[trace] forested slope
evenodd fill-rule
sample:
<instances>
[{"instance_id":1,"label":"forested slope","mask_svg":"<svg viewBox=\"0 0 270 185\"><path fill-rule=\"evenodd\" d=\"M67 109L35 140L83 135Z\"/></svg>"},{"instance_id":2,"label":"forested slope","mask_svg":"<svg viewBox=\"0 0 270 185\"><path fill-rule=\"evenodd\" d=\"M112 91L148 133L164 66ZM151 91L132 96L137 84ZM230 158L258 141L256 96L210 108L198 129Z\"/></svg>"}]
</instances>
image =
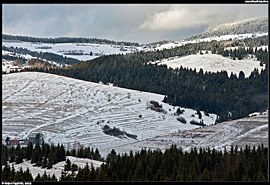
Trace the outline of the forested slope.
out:
<instances>
[{"instance_id":1,"label":"forested slope","mask_svg":"<svg viewBox=\"0 0 270 185\"><path fill-rule=\"evenodd\" d=\"M200 148L198 149L194 148L189 152L183 152L182 149L172 145L170 149L168 149L164 152L157 150L152 151L143 149L141 151L134 153L132 151L128 154L126 153L122 155L118 154L113 150L107 155L106 162L101 164L100 168L95 169L92 164L88 164L83 168L80 167L74 168L74 164L71 166L67 159L64 172L63 170L59 181L267 181L268 177L267 165L268 163L268 149L262 145L251 148L247 146L244 148L233 147L233 145L229 151L220 151ZM34 179L28 170L15 172L14 168L6 164L3 170L3 175L2 180L7 181L56 181L56 177L45 174L39 175ZM70 155L73 151L66 151L66 155ZM23 149L15 149L21 153L22 153ZM13 148L13 152L9 150L11 154L15 153ZM90 149L86 150L90 155ZM77 155L82 151L78 150ZM53 150L49 148L49 152ZM37 147L32 150L35 151ZM67 173L71 171L73 173ZM51 147L47 145L46 147Z\"/></svg>"},{"instance_id":2,"label":"forested slope","mask_svg":"<svg viewBox=\"0 0 270 185\"><path fill-rule=\"evenodd\" d=\"M157 93L166 95L164 102L179 106L202 110L208 112L219 114L219 121L240 118L246 116L250 113L267 109L268 79L268 52L262 49L253 51L254 50L239 48L232 51L223 50L220 42L214 41L210 43L205 43L191 44L186 46L155 52L142 52L123 55L115 55L103 56L93 60L78 63L64 69L55 69L45 70L48 72L75 78L90 81L97 82L112 83L116 86L144 91ZM176 55L183 56L196 52L203 48L209 48L216 53L228 57L233 55L239 59L250 54L254 56L264 64L266 64L266 69L259 74L257 70L252 72L249 78L245 78L241 71L238 78L232 73L229 78L226 71L215 73L206 72L205 75L202 70L197 74L195 70L179 69L169 69L165 66L152 65L147 62ZM266 39L261 38L256 40L251 40L244 41L245 46L254 46L258 42L263 43Z\"/></svg>"}]
</instances>

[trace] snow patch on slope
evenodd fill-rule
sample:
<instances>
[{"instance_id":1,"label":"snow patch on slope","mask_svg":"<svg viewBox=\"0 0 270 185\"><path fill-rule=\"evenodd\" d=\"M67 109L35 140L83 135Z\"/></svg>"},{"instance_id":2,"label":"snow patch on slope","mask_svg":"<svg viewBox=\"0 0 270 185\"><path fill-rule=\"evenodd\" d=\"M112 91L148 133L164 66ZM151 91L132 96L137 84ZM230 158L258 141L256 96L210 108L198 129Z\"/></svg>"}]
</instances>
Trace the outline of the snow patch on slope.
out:
<instances>
[{"instance_id":1,"label":"snow patch on slope","mask_svg":"<svg viewBox=\"0 0 270 185\"><path fill-rule=\"evenodd\" d=\"M201 68L204 72L214 72L227 71L229 78L231 74L231 73L236 74L238 77L241 70L244 72L246 78L250 76L251 73L256 67L260 73L262 71L261 70L265 69L265 64L262 65L264 66L260 66L260 62L255 59L251 59L251 58L239 60L238 59L234 60L227 57L224 57L220 55L214 54L202 54L204 55L196 54L186 56L182 57L178 57L178 56L151 62L150 63L154 64L163 65L167 65L168 69L170 67L174 69L182 67L185 68L196 70L198 73Z\"/></svg>"}]
</instances>

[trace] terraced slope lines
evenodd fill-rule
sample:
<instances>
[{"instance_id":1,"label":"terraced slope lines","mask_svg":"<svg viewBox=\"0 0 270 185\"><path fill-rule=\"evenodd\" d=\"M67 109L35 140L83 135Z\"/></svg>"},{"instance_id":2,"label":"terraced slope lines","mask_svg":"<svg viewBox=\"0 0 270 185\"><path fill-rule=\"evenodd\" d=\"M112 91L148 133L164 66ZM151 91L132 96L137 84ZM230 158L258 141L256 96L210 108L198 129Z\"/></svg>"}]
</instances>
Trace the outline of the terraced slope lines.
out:
<instances>
[{"instance_id":1,"label":"terraced slope lines","mask_svg":"<svg viewBox=\"0 0 270 185\"><path fill-rule=\"evenodd\" d=\"M117 146L127 145L126 149L127 153L132 147L131 143L171 133L176 133L181 130L187 130L201 127L197 125L189 124L193 120L209 125L214 124L217 116L214 113L207 116L202 112L201 120L195 110L185 108L181 108L183 114L176 114L178 107L171 106L162 102L164 95L143 92L116 87L69 78L50 74L34 72L24 72L20 73L8 74L2 76L2 140L3 144L7 136L13 139L24 139L40 132L45 142L57 144L63 144L68 149L82 145L97 148L105 155ZM186 123L178 121L185 119Z\"/></svg>"}]
</instances>

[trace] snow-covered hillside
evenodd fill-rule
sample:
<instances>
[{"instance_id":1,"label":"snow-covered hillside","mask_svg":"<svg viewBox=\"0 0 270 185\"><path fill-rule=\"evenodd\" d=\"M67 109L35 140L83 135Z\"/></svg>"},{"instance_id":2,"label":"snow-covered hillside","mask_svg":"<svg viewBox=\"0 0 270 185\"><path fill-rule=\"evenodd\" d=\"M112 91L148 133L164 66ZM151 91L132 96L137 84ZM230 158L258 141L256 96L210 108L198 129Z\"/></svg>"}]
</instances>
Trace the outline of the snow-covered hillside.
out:
<instances>
[{"instance_id":1,"label":"snow-covered hillside","mask_svg":"<svg viewBox=\"0 0 270 185\"><path fill-rule=\"evenodd\" d=\"M263 37L268 35L268 32L263 32L261 33L254 33L236 34L231 34L216 36L207 37L199 38L201 37L188 38L183 40L177 41L172 41L162 44L149 44L145 46L143 46L137 47L137 50L140 51L154 51L166 49L171 49L177 47L184 46L188 44L191 44L205 42L210 42L214 40L218 41L233 40L242 40L248 38L254 38Z\"/></svg>"},{"instance_id":2,"label":"snow-covered hillside","mask_svg":"<svg viewBox=\"0 0 270 185\"><path fill-rule=\"evenodd\" d=\"M34 72L23 72L11 74L2 75L2 142L8 136L12 139L19 139L26 138L38 132L41 133L46 142L55 144L59 143L63 144L67 149L71 149L76 145L81 145L93 147L99 149L101 154L106 155L110 152L112 148L124 145L128 145L127 152L132 149L132 143L171 133L176 133L180 130L186 130L198 128L198 125L190 124L192 120L209 125L214 124L217 116L214 114L205 115L203 111L201 120L195 110L184 108L180 109L185 111L179 115L175 114L178 108L169 105L162 102L164 95L143 92L94 83L50 74ZM117 137L105 133L103 128L118 129L123 133ZM158 106L154 106L151 101L158 102ZM180 121L186 119L186 124Z\"/></svg>"},{"instance_id":3,"label":"snow-covered hillside","mask_svg":"<svg viewBox=\"0 0 270 185\"><path fill-rule=\"evenodd\" d=\"M202 127L190 124L191 120L201 121L195 110L180 108L185 111L181 115L174 114L179 107L173 107L161 102L164 96L162 95L137 91L73 79L65 77L50 74L34 72L24 72L11 74L3 75L2 86L2 142L8 136L12 139L20 139L25 138L39 132L46 142L55 144L59 143L63 144L68 149L84 146L99 149L101 155L104 157L113 149L120 153L124 152L129 153L130 150L137 151L143 148L164 150L174 144L187 150L193 147L207 147L219 149L233 145L243 146L248 145L253 145L257 146L263 143L268 146L268 112L250 114L251 117L214 124L217 116L213 114L206 115L202 112L202 120L209 126ZM104 129L105 127L118 129L124 134L116 136L105 134ZM157 102L161 105L163 111L152 110L150 105L152 100ZM181 117L187 120L185 124L179 121Z\"/></svg>"},{"instance_id":4,"label":"snow-covered hillside","mask_svg":"<svg viewBox=\"0 0 270 185\"><path fill-rule=\"evenodd\" d=\"M2 40L2 46L11 47L25 48L31 51L44 52L48 52L57 54L63 56L73 58L84 61L93 59L103 55L118 54L124 54L137 51L136 47L130 46L109 45L107 44L101 44L83 43L85 44L79 43L55 43L57 44L49 43L37 43L18 41Z\"/></svg>"},{"instance_id":5,"label":"snow-covered hillside","mask_svg":"<svg viewBox=\"0 0 270 185\"><path fill-rule=\"evenodd\" d=\"M264 144L264 146L268 146L268 111L261 113L255 113L250 115L251 117L220 123L211 126L189 130L181 131L177 133L171 133L153 138L120 145L115 147L116 152L128 152L132 144L133 150L141 150L142 146L148 149L159 149L163 151L168 148L170 148L173 143L180 147L185 151L190 151L190 149L196 147L198 150L200 147L221 150L226 149L229 153L231 145L244 148L246 145L257 146ZM54 175L59 180L62 170L64 170L65 160L56 164L50 169L43 168L35 166L29 160L19 164L12 163L10 166L14 166L15 170L19 171L21 167L24 172L28 167L34 179L38 174L43 175L46 170L46 175ZM83 168L88 163L89 167L92 163L95 168L100 166L102 162L84 158L80 158L69 156L66 158L79 167Z\"/></svg>"},{"instance_id":6,"label":"snow-covered hillside","mask_svg":"<svg viewBox=\"0 0 270 185\"><path fill-rule=\"evenodd\" d=\"M32 67L28 65L28 60L34 59L38 59L42 61L46 61L51 64L53 64L59 67L63 67L63 64L60 64L54 61L50 61L45 59L34 57L28 54L13 53L8 51L2 50L2 56L4 55L13 56L19 58L27 59L25 64L16 65L14 60L7 60L2 58L2 72L10 73L12 71L20 71L26 68L30 67Z\"/></svg>"},{"instance_id":7,"label":"snow-covered hillside","mask_svg":"<svg viewBox=\"0 0 270 185\"><path fill-rule=\"evenodd\" d=\"M205 31L205 32L197 34L183 40L179 41L170 42L165 44L154 46L152 50L156 50L169 49L181 46L188 44L204 42L210 42L214 40L218 41L231 40L242 40L248 38L256 38L266 36L268 35L268 17L258 17L254 18L248 19L242 21L230 22L218 25L215 27ZM146 48L151 51L151 48Z\"/></svg>"},{"instance_id":8,"label":"snow-covered hillside","mask_svg":"<svg viewBox=\"0 0 270 185\"><path fill-rule=\"evenodd\" d=\"M232 145L244 148L247 145L253 146L257 147L263 143L265 147L268 146L268 110L262 113L258 113L254 114L250 117L219 123L215 125L195 129L191 130L180 131L179 133L174 133L156 137L156 138L139 142L133 145L134 149L138 148L141 146L148 148L158 148L164 150L174 144L181 148L185 151L189 151L190 149L196 147L198 150L200 147L221 150L223 151L225 147L228 152ZM124 146L120 146L120 147L115 149L121 151Z\"/></svg>"},{"instance_id":9,"label":"snow-covered hillside","mask_svg":"<svg viewBox=\"0 0 270 185\"><path fill-rule=\"evenodd\" d=\"M219 37L225 35L236 35L253 34L268 33L268 17L254 17L256 18L252 18L239 21L230 22L218 25L215 27L205 31L205 32L195 35L189 38L189 40L200 39L208 38L213 37Z\"/></svg>"},{"instance_id":10,"label":"snow-covered hillside","mask_svg":"<svg viewBox=\"0 0 270 185\"><path fill-rule=\"evenodd\" d=\"M246 78L250 76L251 72L256 68L257 68L260 74L261 69L265 69L265 64L262 65L264 66L260 66L260 62L254 58L248 58L240 60L236 59L237 60L234 60L230 58L215 54L210 54L212 53L205 54L205 51L203 51L204 54L202 55L198 53L182 57L178 57L178 56L151 62L150 63L154 64L163 65L167 65L168 69L170 67L174 69L179 68L182 66L184 68L192 69L196 69L197 73L202 68L204 72L208 71L207 72L227 71L229 78L231 74L231 73L235 74L238 76L241 70L242 71L244 72Z\"/></svg>"}]
</instances>

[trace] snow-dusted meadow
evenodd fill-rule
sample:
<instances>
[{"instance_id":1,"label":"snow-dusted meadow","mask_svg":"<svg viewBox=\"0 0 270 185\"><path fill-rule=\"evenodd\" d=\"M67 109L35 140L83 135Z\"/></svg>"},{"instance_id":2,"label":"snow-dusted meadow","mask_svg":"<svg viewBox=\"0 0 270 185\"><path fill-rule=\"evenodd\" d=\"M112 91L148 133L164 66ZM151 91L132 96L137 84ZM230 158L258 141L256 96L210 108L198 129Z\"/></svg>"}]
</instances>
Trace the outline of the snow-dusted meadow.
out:
<instances>
[{"instance_id":1,"label":"snow-dusted meadow","mask_svg":"<svg viewBox=\"0 0 270 185\"><path fill-rule=\"evenodd\" d=\"M177 133L171 133L149 139L142 140L117 146L114 147L117 152L126 152L132 146L134 151L142 149L140 148L155 149L159 149L163 151L168 148L173 144L175 144L180 147L185 151L189 151L190 149L196 147L198 150L200 147L221 150L225 150L230 151L230 146L232 145L244 148L246 145L257 146L264 144L264 146L268 146L268 111L263 113L255 113L250 115L251 117L221 123L206 127L181 131ZM50 169L43 168L35 166L29 160L19 164L12 163L10 166L14 165L15 170L19 171L21 167L24 172L28 167L34 179L38 174L43 175L45 171L47 175L51 176L54 174L59 181L63 169L64 171L65 160L56 164ZM88 163L89 167L92 163L95 168L100 166L102 162L84 158L79 158L70 156L66 156L70 161L82 168Z\"/></svg>"},{"instance_id":2,"label":"snow-dusted meadow","mask_svg":"<svg viewBox=\"0 0 270 185\"><path fill-rule=\"evenodd\" d=\"M244 72L246 79L250 76L251 72L254 71L255 67L259 72L260 74L261 70L265 69L265 64L262 65L264 66L260 66L260 61L250 57L239 60L238 59L234 60L228 57L224 57L220 55L208 53L207 55L203 50L203 54L199 54L199 53L181 57L177 56L152 62L149 62L153 64L163 65L167 65L168 68L172 68L174 69L179 68L182 66L183 68L194 69L198 72L202 69L204 73L207 72L214 72L227 71L228 76L230 77L231 73L236 74L238 77L241 70Z\"/></svg>"},{"instance_id":3,"label":"snow-dusted meadow","mask_svg":"<svg viewBox=\"0 0 270 185\"><path fill-rule=\"evenodd\" d=\"M211 114L207 116L202 112L202 119L207 126L202 128L199 126L189 124L191 120L201 121L195 110L184 108L180 108L186 111L180 115L175 115L177 108L162 102L164 96L157 94L132 90L79 80L45 73L31 72L23 72L4 75L2 77L2 143L8 135L11 139L22 139L33 135L38 132L41 133L45 141L49 143L62 144L68 149L81 146L98 148L102 156L105 156L113 149L120 153L132 150L136 151L142 148L157 149L166 149L172 144L176 144L187 150L195 146L222 148L223 146L227 146L239 144L243 145L248 144L255 145L263 143L268 144L268 112L261 115L258 113L251 114L252 117L221 123L214 125L216 118L216 114ZM123 135L118 137L105 134L102 129L106 124L111 128L115 127L129 134L137 135L136 139ZM148 108L151 100L158 102L167 113L161 112L157 112ZM187 122L185 125L176 119L180 117L185 118Z\"/></svg>"},{"instance_id":4,"label":"snow-dusted meadow","mask_svg":"<svg viewBox=\"0 0 270 185\"><path fill-rule=\"evenodd\" d=\"M130 46L111 45L107 44L103 44L83 43L85 44L79 43L54 43L56 44L50 43L37 43L18 41L8 41L2 40L2 45L8 47L12 47L25 48L31 51L42 52L48 52L52 53L71 58L74 58L82 61L89 60L96 58L103 55L118 54L124 54L136 51L136 47ZM91 53L92 55L89 54Z\"/></svg>"},{"instance_id":5,"label":"snow-dusted meadow","mask_svg":"<svg viewBox=\"0 0 270 185\"><path fill-rule=\"evenodd\" d=\"M12 139L21 139L26 138L38 132L41 133L46 142L55 144L59 143L64 145L67 149L71 149L78 144L98 148L100 152L103 156L108 154L113 148L125 145L125 151L128 152L133 149L132 143L171 133L198 128L199 126L189 124L191 120L201 121L202 119L207 126L215 123L216 115L211 113L208 117L201 111L202 116L201 120L194 110L186 108L180 108L186 111L178 116L174 114L178 107L171 106L162 102L164 95L137 91L74 79L50 74L34 72L23 72L11 74L2 75L2 142L8 136ZM136 139L127 136L117 137L105 134L102 128L107 125L111 128L115 127L129 134L137 135ZM152 100L158 102L167 113L159 112L149 109L149 102ZM185 118L187 122L185 125L176 119L180 117Z\"/></svg>"},{"instance_id":6,"label":"snow-dusted meadow","mask_svg":"<svg viewBox=\"0 0 270 185\"><path fill-rule=\"evenodd\" d=\"M173 144L177 145L177 147L181 147L184 151L190 151L190 149L195 147L198 149L201 147L219 150L223 151L225 147L228 152L232 145L244 148L247 145L253 146L257 147L263 143L265 147L268 146L268 111L265 112L253 114L249 117L220 123L210 126L188 130L181 131L177 133L173 133L147 140L141 141L137 143L134 143L133 147L138 149L143 146L147 148L151 148L155 149L158 148L163 151L168 148ZM119 150L124 147L119 148Z\"/></svg>"}]
</instances>

